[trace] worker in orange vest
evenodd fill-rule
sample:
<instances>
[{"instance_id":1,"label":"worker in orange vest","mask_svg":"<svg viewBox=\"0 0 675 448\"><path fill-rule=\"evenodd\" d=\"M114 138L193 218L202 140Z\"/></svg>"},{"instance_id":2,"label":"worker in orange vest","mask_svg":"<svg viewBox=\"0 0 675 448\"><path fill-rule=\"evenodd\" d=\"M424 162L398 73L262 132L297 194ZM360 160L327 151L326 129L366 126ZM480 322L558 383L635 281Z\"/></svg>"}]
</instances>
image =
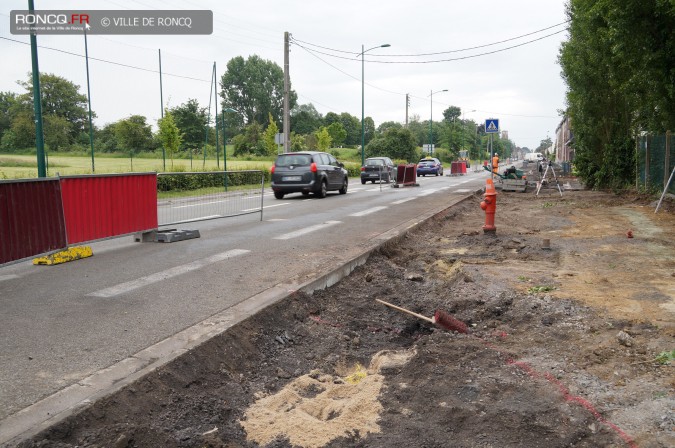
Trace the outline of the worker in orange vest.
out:
<instances>
[{"instance_id":1,"label":"worker in orange vest","mask_svg":"<svg viewBox=\"0 0 675 448\"><path fill-rule=\"evenodd\" d=\"M492 159L492 170L494 174L498 174L498 172L499 158L498 153L494 153L494 155Z\"/></svg>"}]
</instances>

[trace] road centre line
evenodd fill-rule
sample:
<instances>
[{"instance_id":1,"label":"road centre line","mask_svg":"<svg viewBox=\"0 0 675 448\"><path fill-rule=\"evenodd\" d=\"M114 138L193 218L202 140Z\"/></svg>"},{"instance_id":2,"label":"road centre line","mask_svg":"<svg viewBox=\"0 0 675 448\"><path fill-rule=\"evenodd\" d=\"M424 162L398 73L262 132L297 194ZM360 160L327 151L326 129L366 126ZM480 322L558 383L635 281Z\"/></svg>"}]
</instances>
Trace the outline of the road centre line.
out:
<instances>
[{"instance_id":1,"label":"road centre line","mask_svg":"<svg viewBox=\"0 0 675 448\"><path fill-rule=\"evenodd\" d=\"M417 198L413 197L408 197L410 198L406 198L392 202L391 204L393 205L397 205L413 200Z\"/></svg>"},{"instance_id":2,"label":"road centre line","mask_svg":"<svg viewBox=\"0 0 675 448\"><path fill-rule=\"evenodd\" d=\"M388 208L387 206L377 206L379 207L375 207L359 212L348 215L348 216L353 217L360 217L368 215Z\"/></svg>"},{"instance_id":3,"label":"road centre line","mask_svg":"<svg viewBox=\"0 0 675 448\"><path fill-rule=\"evenodd\" d=\"M417 194L417 197L423 197L434 193L438 191L438 189L432 189L421 192L418 196Z\"/></svg>"},{"instance_id":4,"label":"road centre line","mask_svg":"<svg viewBox=\"0 0 675 448\"><path fill-rule=\"evenodd\" d=\"M19 278L19 276L15 274L8 274L6 275L0 275L0 282L2 281L9 280L17 278Z\"/></svg>"},{"instance_id":5,"label":"road centre line","mask_svg":"<svg viewBox=\"0 0 675 448\"><path fill-rule=\"evenodd\" d=\"M178 266L147 276L138 279L123 283L88 294L88 296L107 298L119 295L180 275L200 269L211 264L251 252L249 250L239 249L229 250L215 255L186 264Z\"/></svg>"},{"instance_id":6,"label":"road centre line","mask_svg":"<svg viewBox=\"0 0 675 448\"><path fill-rule=\"evenodd\" d=\"M459 193L467 193L473 191L469 189L459 189L454 192Z\"/></svg>"},{"instance_id":7,"label":"road centre line","mask_svg":"<svg viewBox=\"0 0 675 448\"><path fill-rule=\"evenodd\" d=\"M286 240L298 237L315 231L324 229L334 225L342 223L341 221L326 221L326 222L312 226L307 227L302 229L275 237L272 239L281 240Z\"/></svg>"}]
</instances>

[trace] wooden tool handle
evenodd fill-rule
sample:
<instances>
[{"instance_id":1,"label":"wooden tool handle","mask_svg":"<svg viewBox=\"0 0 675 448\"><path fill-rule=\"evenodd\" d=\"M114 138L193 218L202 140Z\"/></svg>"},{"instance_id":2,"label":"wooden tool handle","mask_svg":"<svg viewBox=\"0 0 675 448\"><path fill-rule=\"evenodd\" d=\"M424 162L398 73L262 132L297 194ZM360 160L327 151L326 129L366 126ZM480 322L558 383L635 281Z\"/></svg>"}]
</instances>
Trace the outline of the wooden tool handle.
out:
<instances>
[{"instance_id":1,"label":"wooden tool handle","mask_svg":"<svg viewBox=\"0 0 675 448\"><path fill-rule=\"evenodd\" d=\"M423 320L427 321L431 323L435 323L433 319L414 312L398 306L392 304L379 299L375 299L376 301L381 303L389 307L397 310L411 315Z\"/></svg>"}]
</instances>

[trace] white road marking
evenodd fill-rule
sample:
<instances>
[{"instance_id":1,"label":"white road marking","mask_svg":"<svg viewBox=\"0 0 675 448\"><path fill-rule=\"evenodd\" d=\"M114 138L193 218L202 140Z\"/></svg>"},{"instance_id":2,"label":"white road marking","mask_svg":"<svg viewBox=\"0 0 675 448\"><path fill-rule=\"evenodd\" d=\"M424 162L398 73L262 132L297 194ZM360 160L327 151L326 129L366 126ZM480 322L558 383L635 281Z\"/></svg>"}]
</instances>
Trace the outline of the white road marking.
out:
<instances>
[{"instance_id":1,"label":"white road marking","mask_svg":"<svg viewBox=\"0 0 675 448\"><path fill-rule=\"evenodd\" d=\"M424 191L417 196L418 197L423 197L434 193L438 191L437 189L432 189Z\"/></svg>"},{"instance_id":2,"label":"white road marking","mask_svg":"<svg viewBox=\"0 0 675 448\"><path fill-rule=\"evenodd\" d=\"M265 221L270 222L275 222L288 221L288 219L282 218L271 218L273 219L268 219Z\"/></svg>"},{"instance_id":3,"label":"white road marking","mask_svg":"<svg viewBox=\"0 0 675 448\"><path fill-rule=\"evenodd\" d=\"M263 207L264 209L276 207L291 204L289 203L277 203L279 204L268 205ZM245 212L249 211L260 210L260 206L255 208L244 209L241 211Z\"/></svg>"},{"instance_id":4,"label":"white road marking","mask_svg":"<svg viewBox=\"0 0 675 448\"><path fill-rule=\"evenodd\" d=\"M178 206L172 206L171 208L179 209L182 208L194 207L212 204L216 204L226 202L230 199L222 199L224 200L212 201L204 202L200 202L193 204Z\"/></svg>"},{"instance_id":5,"label":"white road marking","mask_svg":"<svg viewBox=\"0 0 675 448\"><path fill-rule=\"evenodd\" d=\"M459 193L467 193L473 191L469 189L459 189L454 192Z\"/></svg>"},{"instance_id":6,"label":"white road marking","mask_svg":"<svg viewBox=\"0 0 675 448\"><path fill-rule=\"evenodd\" d=\"M392 202L391 204L393 205L397 205L413 200L417 198L413 197L410 197L408 198L407 198Z\"/></svg>"},{"instance_id":7,"label":"white road marking","mask_svg":"<svg viewBox=\"0 0 675 448\"><path fill-rule=\"evenodd\" d=\"M380 207L375 207L359 212L351 214L348 216L355 217L360 217L368 215L389 208L386 206L378 206Z\"/></svg>"},{"instance_id":8,"label":"white road marking","mask_svg":"<svg viewBox=\"0 0 675 448\"><path fill-rule=\"evenodd\" d=\"M5 275L0 275L0 281L10 280L12 279L19 278L19 276L15 274L9 274Z\"/></svg>"},{"instance_id":9,"label":"white road marking","mask_svg":"<svg viewBox=\"0 0 675 448\"><path fill-rule=\"evenodd\" d=\"M298 237L315 231L324 229L331 226L342 223L339 221L327 221L327 222L308 227L292 232L275 237L272 239L281 240L286 240Z\"/></svg>"},{"instance_id":10,"label":"white road marking","mask_svg":"<svg viewBox=\"0 0 675 448\"><path fill-rule=\"evenodd\" d=\"M193 271L197 270L205 266L250 252L249 250L239 249L235 249L183 265L178 266L144 277L107 288L88 294L90 296L106 298L112 297L132 291L154 283Z\"/></svg>"}]
</instances>

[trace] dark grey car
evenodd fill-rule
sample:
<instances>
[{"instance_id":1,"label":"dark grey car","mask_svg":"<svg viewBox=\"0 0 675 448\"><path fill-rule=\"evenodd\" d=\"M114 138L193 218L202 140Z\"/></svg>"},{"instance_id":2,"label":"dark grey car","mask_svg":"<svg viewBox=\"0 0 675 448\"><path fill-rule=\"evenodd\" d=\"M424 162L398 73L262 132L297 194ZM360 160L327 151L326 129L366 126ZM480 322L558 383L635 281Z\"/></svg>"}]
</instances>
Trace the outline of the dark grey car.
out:
<instances>
[{"instance_id":1,"label":"dark grey car","mask_svg":"<svg viewBox=\"0 0 675 448\"><path fill-rule=\"evenodd\" d=\"M364 164L361 168L361 183L364 184L369 180L373 183L377 180L386 182L395 181L397 174L397 168L389 157L373 157L365 160Z\"/></svg>"},{"instance_id":2,"label":"dark grey car","mask_svg":"<svg viewBox=\"0 0 675 448\"><path fill-rule=\"evenodd\" d=\"M281 154L277 158L271 170L272 176L271 187L277 199L282 199L285 194L299 192L306 196L312 193L321 198L326 196L327 191L337 191L341 194L346 194L348 186L348 173L343 164L337 161L333 155L327 153L307 151Z\"/></svg>"}]
</instances>

